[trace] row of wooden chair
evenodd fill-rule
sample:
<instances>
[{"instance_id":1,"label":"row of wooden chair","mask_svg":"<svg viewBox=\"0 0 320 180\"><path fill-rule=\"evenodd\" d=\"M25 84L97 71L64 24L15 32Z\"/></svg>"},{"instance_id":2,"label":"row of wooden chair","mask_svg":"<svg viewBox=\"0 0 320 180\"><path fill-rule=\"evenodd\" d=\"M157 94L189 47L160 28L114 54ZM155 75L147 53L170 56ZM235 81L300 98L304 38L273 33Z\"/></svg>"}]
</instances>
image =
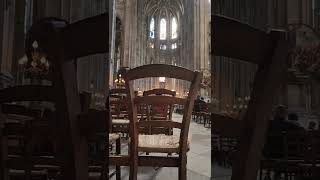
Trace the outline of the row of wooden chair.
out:
<instances>
[{"instance_id":1,"label":"row of wooden chair","mask_svg":"<svg viewBox=\"0 0 320 180\"><path fill-rule=\"evenodd\" d=\"M260 179L271 179L271 174L275 174L273 179L279 179L282 177L286 180L295 178L296 179L316 179L320 177L319 173L318 168L320 164L320 135L319 131L286 131L288 132L270 133L268 135L268 140L265 147L264 152L265 158L261 161L260 170Z\"/></svg>"}]
</instances>

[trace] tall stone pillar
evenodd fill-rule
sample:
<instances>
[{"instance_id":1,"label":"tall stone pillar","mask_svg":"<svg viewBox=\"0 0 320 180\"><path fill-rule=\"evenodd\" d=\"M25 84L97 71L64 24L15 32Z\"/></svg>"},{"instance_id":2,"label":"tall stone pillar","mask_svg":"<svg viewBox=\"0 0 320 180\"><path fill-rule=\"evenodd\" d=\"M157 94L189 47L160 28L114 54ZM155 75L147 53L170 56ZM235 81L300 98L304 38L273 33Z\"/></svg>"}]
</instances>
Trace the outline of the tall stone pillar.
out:
<instances>
[{"instance_id":1,"label":"tall stone pillar","mask_svg":"<svg viewBox=\"0 0 320 180\"><path fill-rule=\"evenodd\" d=\"M194 8L194 46L195 48L193 49L194 53L194 57L193 61L194 67L193 71L194 70L205 72L205 73L210 70L209 63L209 42L210 30L209 25L210 27L211 11L211 6L209 1L197 0L193 2L195 3ZM210 90L206 89L201 89L201 92L200 92L202 96L209 96L210 92Z\"/></svg>"},{"instance_id":2,"label":"tall stone pillar","mask_svg":"<svg viewBox=\"0 0 320 180\"><path fill-rule=\"evenodd\" d=\"M13 23L15 23L15 28L13 46L13 51L14 51L12 59L12 71L14 75L16 75L18 70L18 59L20 59L25 53L24 45L25 37L25 33L24 29L25 25L25 17L26 1L16 1L15 12L15 19Z\"/></svg>"},{"instance_id":3,"label":"tall stone pillar","mask_svg":"<svg viewBox=\"0 0 320 180\"><path fill-rule=\"evenodd\" d=\"M4 39L3 41L4 25L4 19L5 5L5 1L1 1L0 4L0 69L1 67L2 62L3 58L2 60L3 48L3 43Z\"/></svg>"},{"instance_id":4,"label":"tall stone pillar","mask_svg":"<svg viewBox=\"0 0 320 180\"><path fill-rule=\"evenodd\" d=\"M12 1L5 1L4 15L3 28L2 56L1 67L1 72L10 72L11 70L11 66L13 54L13 44L15 23L12 22L15 22L15 0L10 0Z\"/></svg>"},{"instance_id":5,"label":"tall stone pillar","mask_svg":"<svg viewBox=\"0 0 320 180\"><path fill-rule=\"evenodd\" d=\"M121 66L124 67L131 67L133 63L134 64L136 57L136 51L137 29L137 25L138 21L137 16L138 8L137 10L138 4L138 0L131 0L125 2L124 17L123 25L124 31L123 36L123 48L121 54Z\"/></svg>"}]
</instances>

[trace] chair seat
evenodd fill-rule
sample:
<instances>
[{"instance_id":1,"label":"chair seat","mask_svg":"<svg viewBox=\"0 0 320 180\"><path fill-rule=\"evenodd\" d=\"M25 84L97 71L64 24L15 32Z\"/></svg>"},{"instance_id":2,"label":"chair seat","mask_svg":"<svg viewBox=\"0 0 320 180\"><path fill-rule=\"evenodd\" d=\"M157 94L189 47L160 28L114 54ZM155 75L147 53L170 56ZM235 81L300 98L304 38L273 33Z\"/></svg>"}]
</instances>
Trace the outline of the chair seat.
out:
<instances>
[{"instance_id":1,"label":"chair seat","mask_svg":"<svg viewBox=\"0 0 320 180\"><path fill-rule=\"evenodd\" d=\"M139 151L153 153L151 152L158 153L178 153L179 151L179 141L180 136L174 135L167 135L160 134L156 135L139 135L139 146L138 144ZM190 139L190 138L188 138L188 149L189 151Z\"/></svg>"},{"instance_id":2,"label":"chair seat","mask_svg":"<svg viewBox=\"0 0 320 180\"><path fill-rule=\"evenodd\" d=\"M112 119L112 124L117 124L115 125L120 124L129 124L129 120L125 119Z\"/></svg>"},{"instance_id":3,"label":"chair seat","mask_svg":"<svg viewBox=\"0 0 320 180\"><path fill-rule=\"evenodd\" d=\"M116 133L110 133L109 136L109 142L114 141L115 141L120 138L120 135Z\"/></svg>"}]
</instances>

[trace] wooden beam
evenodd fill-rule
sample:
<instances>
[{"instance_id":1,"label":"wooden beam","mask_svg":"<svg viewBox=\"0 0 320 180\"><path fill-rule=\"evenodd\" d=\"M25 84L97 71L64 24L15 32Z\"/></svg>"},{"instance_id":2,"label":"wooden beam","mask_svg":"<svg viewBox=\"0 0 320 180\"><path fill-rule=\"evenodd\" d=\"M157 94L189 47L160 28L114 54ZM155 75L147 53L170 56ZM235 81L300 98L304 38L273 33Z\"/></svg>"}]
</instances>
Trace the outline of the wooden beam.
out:
<instances>
[{"instance_id":1,"label":"wooden beam","mask_svg":"<svg viewBox=\"0 0 320 180\"><path fill-rule=\"evenodd\" d=\"M237 158L233 166L232 175L232 180L256 180L265 140L265 136L268 124L271 117L273 101L272 97L277 96L278 89L285 79L286 75L286 59L288 52L289 45L287 41L284 33L278 32L272 32L271 35L277 42L276 48L273 56L270 62L267 66L260 66L255 78L255 82L249 105L247 114L244 119L244 127L240 139L239 146L239 150L237 154ZM265 61L269 61L269 59L265 59Z\"/></svg>"}]
</instances>

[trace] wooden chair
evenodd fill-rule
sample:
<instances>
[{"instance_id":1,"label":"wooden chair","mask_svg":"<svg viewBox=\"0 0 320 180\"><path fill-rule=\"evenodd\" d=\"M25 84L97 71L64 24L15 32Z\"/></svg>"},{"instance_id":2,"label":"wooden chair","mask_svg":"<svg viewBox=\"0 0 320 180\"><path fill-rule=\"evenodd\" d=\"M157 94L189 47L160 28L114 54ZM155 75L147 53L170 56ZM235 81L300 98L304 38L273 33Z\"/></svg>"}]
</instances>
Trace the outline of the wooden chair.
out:
<instances>
[{"instance_id":1,"label":"wooden chair","mask_svg":"<svg viewBox=\"0 0 320 180\"><path fill-rule=\"evenodd\" d=\"M263 177L263 171L265 171L265 178L271 178L271 171L274 175L273 179L279 179L282 175L286 179L291 179L295 177L300 173L299 164L303 162L303 159L305 151L304 147L306 138L304 130L292 130L294 131L272 132L267 134L267 140L264 149L264 156L261 161L260 168L260 179L264 178Z\"/></svg>"},{"instance_id":2,"label":"wooden chair","mask_svg":"<svg viewBox=\"0 0 320 180\"><path fill-rule=\"evenodd\" d=\"M218 164L219 165L227 167L227 166L231 166L235 158L235 154L237 149L237 145L239 136L239 133L241 129L240 122L241 124L240 120L236 120L222 114L216 114L214 113L211 115L212 119L213 126L212 133L212 157L213 161L217 162ZM229 124L228 127L224 125Z\"/></svg>"},{"instance_id":3,"label":"wooden chair","mask_svg":"<svg viewBox=\"0 0 320 180\"><path fill-rule=\"evenodd\" d=\"M147 107L147 121L160 121L158 120L165 121L172 121L172 117L174 106L173 104L164 104L156 105L158 104L153 104L148 106ZM143 96L168 96L175 97L177 92L166 89L151 89L153 90L144 91ZM152 127L148 128L149 134L163 134L172 135L173 133L173 129L171 128L155 128ZM144 104L140 104L140 108L142 106L143 108Z\"/></svg>"},{"instance_id":4,"label":"wooden chair","mask_svg":"<svg viewBox=\"0 0 320 180\"><path fill-rule=\"evenodd\" d=\"M256 180L260 161L262 157L262 150L264 143L267 126L272 109L273 101L272 97L276 96L278 92L278 87L285 82L287 74L286 60L288 53L289 44L287 40L286 33L282 31L273 31L267 33L240 22L233 19L217 15L212 15L212 23L211 27L212 33L212 51L215 56L222 56L237 59L258 65L258 69L256 73L247 113L240 122L241 126L230 126L230 122L225 124L221 127L230 131L239 132L238 136L239 138L238 149L232 169L232 180ZM213 121L213 129L216 128Z\"/></svg>"},{"instance_id":5,"label":"wooden chair","mask_svg":"<svg viewBox=\"0 0 320 180\"><path fill-rule=\"evenodd\" d=\"M17 88L8 88L10 89L1 90L0 95L2 98L6 95L7 100L2 99L1 120L1 126L0 130L1 134L1 158L2 162L1 171L1 178L4 179L15 178L24 177L25 179L38 178L42 179L45 178L49 178L48 171L52 169L55 165L59 164L55 154L53 152L43 151L41 147L36 149L36 147L49 140L51 140L51 148L55 148L54 141L54 137L48 127L49 119L42 119L41 113L23 106L7 104L2 103L5 102L10 102L14 99L18 102L23 95L16 97L12 97L10 93L15 93L8 90L17 90ZM33 96L36 101L40 99L34 96ZM44 96L39 95L41 99ZM25 86L24 90L28 90ZM29 90L36 90L31 88Z\"/></svg>"},{"instance_id":6,"label":"wooden chair","mask_svg":"<svg viewBox=\"0 0 320 180\"><path fill-rule=\"evenodd\" d=\"M109 92L110 100L109 98L109 103L112 119L112 129L111 131L115 133L119 132L120 133L128 133L129 126L128 111L128 104L127 91L126 89L122 89L118 88L116 89L111 89Z\"/></svg>"},{"instance_id":7,"label":"wooden chair","mask_svg":"<svg viewBox=\"0 0 320 180\"><path fill-rule=\"evenodd\" d=\"M304 146L305 150L304 155L304 160L303 162L298 164L300 170L300 174L297 177L303 180L315 180L320 178L320 135L319 130L315 130L317 131L310 131L306 133L305 143Z\"/></svg>"},{"instance_id":8,"label":"wooden chair","mask_svg":"<svg viewBox=\"0 0 320 180\"><path fill-rule=\"evenodd\" d=\"M111 152L113 148L113 145L115 145L115 154L117 155L121 154L121 138L120 134L116 133L114 133L110 128L108 136L104 133L90 134L92 135L88 136L89 148L88 153L89 151L89 168L90 172L94 172L102 174L104 163L103 161L105 157L105 145L104 145L107 138L108 138L109 145ZM85 92L84 92L80 94L81 110L83 113L87 113L94 110L90 109L91 99L91 93ZM114 172L110 173L108 177L110 178L114 175L116 175L116 180L120 180L121 178L121 170L119 166L116 166ZM111 124L108 126L112 128ZM100 179L102 179L102 176L100 176ZM112 106L110 106L111 108L112 110ZM113 95L110 96L113 97Z\"/></svg>"},{"instance_id":9,"label":"wooden chair","mask_svg":"<svg viewBox=\"0 0 320 180\"><path fill-rule=\"evenodd\" d=\"M129 92L130 105L129 108L130 130L130 180L137 180L137 174L138 166L174 167L179 167L179 180L186 180L187 172L187 152L189 148L188 136L192 110L195 98L198 91L202 75L198 72L194 72L177 66L158 64L151 64L142 66L129 70L125 76L126 86ZM146 78L148 77L167 77L185 80L191 82L191 84L188 97L185 99L167 96L152 96L134 97L133 81L137 79ZM149 105L158 104L177 104L184 105L184 112L182 122L164 121L138 121L137 114L137 106L140 104L145 104ZM148 126L157 127L164 127L177 128L181 130L180 135L139 135L139 127L150 127ZM178 157L167 157L145 156L139 156L139 151L145 152L172 153L178 153Z\"/></svg>"},{"instance_id":10,"label":"wooden chair","mask_svg":"<svg viewBox=\"0 0 320 180\"><path fill-rule=\"evenodd\" d=\"M84 113L81 112L80 100L78 91L76 69L73 60L79 57L108 52L108 30L107 26L109 18L107 13L70 24L65 21L54 18L46 18L38 22L34 23L27 37L26 44L27 56L31 56L32 45L35 39L46 54L53 72L50 76L53 86L21 86L9 88L0 91L0 103L16 102L21 101L46 101L53 102L55 105L54 122L50 127L55 133L57 156L59 160L58 162L61 169L61 179L66 179L87 180L89 175L88 158L88 137L93 134L100 133L104 133L108 140L108 123L109 118L108 111L99 111ZM1 179L8 180L8 174L6 170L8 165L7 147L0 146L0 155L0 173ZM106 148L104 155L101 160L104 166L102 167L103 171L101 177L109 175L105 171L108 166L108 148ZM4 131L4 125L0 130L0 136L5 142ZM13 165L20 165L19 161L15 161Z\"/></svg>"}]
</instances>

